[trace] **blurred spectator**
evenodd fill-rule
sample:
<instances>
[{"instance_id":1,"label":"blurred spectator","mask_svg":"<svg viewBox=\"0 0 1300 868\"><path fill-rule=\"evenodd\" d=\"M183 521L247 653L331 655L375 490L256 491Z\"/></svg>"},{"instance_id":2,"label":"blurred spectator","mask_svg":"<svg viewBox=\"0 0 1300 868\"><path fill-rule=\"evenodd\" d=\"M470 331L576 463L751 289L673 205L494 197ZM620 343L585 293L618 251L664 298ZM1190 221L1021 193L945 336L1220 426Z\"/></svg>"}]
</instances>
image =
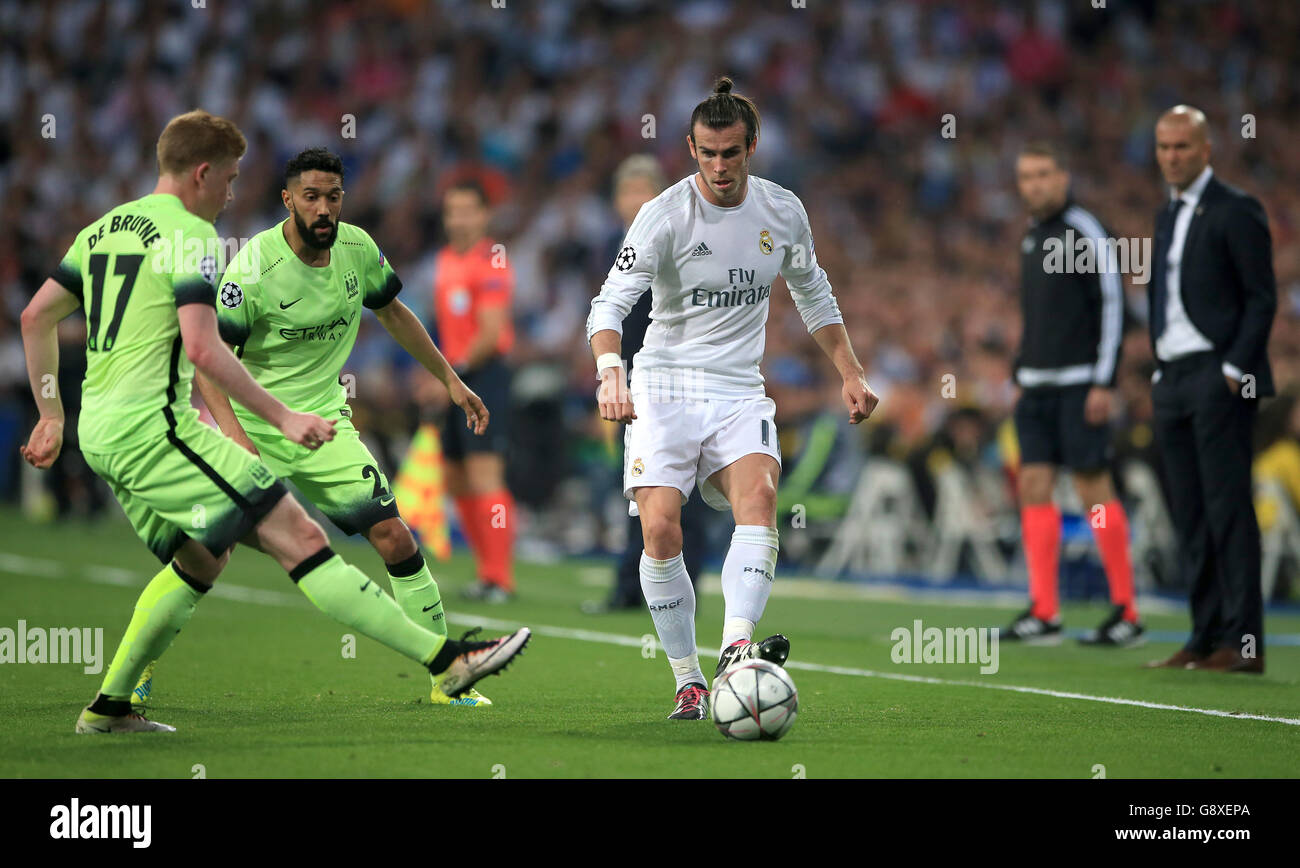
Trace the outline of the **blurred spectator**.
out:
<instances>
[{"instance_id":1,"label":"blurred spectator","mask_svg":"<svg viewBox=\"0 0 1300 868\"><path fill-rule=\"evenodd\" d=\"M223 237L244 238L279 219L278 168L303 146L327 145L348 164L348 211L417 287L430 286L433 251L442 244L441 191L468 172L498 198L492 230L515 270L516 388L544 399L558 431L517 433L513 448L538 477L537 500L522 504L518 525L574 550L593 534L540 533L556 503L591 505L563 481L600 438L590 428L591 356L580 337L587 304L608 269L607 240L621 225L610 203L609 178L627 154L649 152L660 161L670 182L692 171L684 141L689 110L722 72L757 99L765 124L753 171L796 191L810 212L817 246L882 407L866 432L871 448L896 456L916 451L941 431L954 403L942 391L947 381L993 425L1010 414L1010 350L1020 330L1014 253L1024 225L1008 186L1013 158L1025 140L1043 138L1069 143L1083 200L1109 218L1118 237L1147 237L1161 187L1153 156L1152 126L1158 112L1184 98L1207 111L1215 137L1215 168L1264 202L1273 232L1280 303L1270 346L1278 389L1300 384L1300 79L1300 5L1293 2L1111 3L1104 9L1065 0L824 0L801 9L728 0L549 0L545 4L377 3L150 4L143 1L0 2L0 300L12 319L64 252L66 238L113 204L146 193L155 173L152 145L165 118L197 105L236 119L250 139L235 198L217 227ZM789 295L776 286L768 332L769 375L807 339ZM394 351L367 351L383 330L363 330L349 370L365 382L400 384ZM384 405L372 435L401 442L416 413ZM1151 359L1142 340L1125 345L1120 387ZM358 413L371 398L411 403L412 389L358 389ZM1145 286L1128 286L1130 309L1145 316ZM950 114L956 135L944 137L941 117Z\"/></svg>"},{"instance_id":2,"label":"blurred spectator","mask_svg":"<svg viewBox=\"0 0 1300 868\"><path fill-rule=\"evenodd\" d=\"M1266 482L1275 484L1286 497L1285 502L1295 513L1300 513L1300 402L1294 392L1281 395L1261 413L1256 434L1259 449L1253 464L1253 475L1257 483ZM1279 513L1285 504L1276 504L1266 497L1256 500L1256 510L1262 533L1267 534L1281 519Z\"/></svg>"}]
</instances>

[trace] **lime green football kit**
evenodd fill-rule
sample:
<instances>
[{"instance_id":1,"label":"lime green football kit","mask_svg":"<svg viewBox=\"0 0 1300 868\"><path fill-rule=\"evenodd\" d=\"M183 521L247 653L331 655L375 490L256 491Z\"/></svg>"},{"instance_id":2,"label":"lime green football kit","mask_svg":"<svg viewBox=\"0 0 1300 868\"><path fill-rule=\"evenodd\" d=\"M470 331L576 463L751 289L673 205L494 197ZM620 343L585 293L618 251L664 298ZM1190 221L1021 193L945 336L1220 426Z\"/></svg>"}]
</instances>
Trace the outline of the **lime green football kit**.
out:
<instances>
[{"instance_id":1,"label":"lime green football kit","mask_svg":"<svg viewBox=\"0 0 1300 868\"><path fill-rule=\"evenodd\" d=\"M285 237L288 219L254 236L229 263L217 294L218 321L223 340L237 348L238 356L257 382L295 411L316 414L336 422L334 439L313 451L291 442L273 427L233 400L231 408L264 462L276 476L289 482L346 534L365 534L378 522L401 517L389 481L353 425L341 374L356 340L363 307L377 310L395 300L403 285L371 237L362 228L340 221L327 265L309 267L293 251ZM409 619L441 635L447 631L440 591L419 550L409 560L386 565L395 598ZM432 702L471 705L491 704L475 690L462 700L449 700L434 683Z\"/></svg>"},{"instance_id":2,"label":"lime green football kit","mask_svg":"<svg viewBox=\"0 0 1300 868\"><path fill-rule=\"evenodd\" d=\"M108 482L140 538L163 563L169 562L187 536L203 544L215 556L220 556L262 518L287 491L264 464L202 422L190 402L194 368L183 350L177 308L190 303L213 305L220 253L214 225L187 211L176 196L155 194L121 205L81 232L52 277L82 302L87 323L87 363L78 428L79 446L89 467Z\"/></svg>"},{"instance_id":3,"label":"lime green football kit","mask_svg":"<svg viewBox=\"0 0 1300 868\"><path fill-rule=\"evenodd\" d=\"M169 194L151 194L113 209L81 231L51 278L80 301L87 319L87 364L78 429L79 446L89 466L110 485L140 538L166 566L146 585L94 703L78 719L77 732L166 731L171 727L130 718L130 698L145 669L165 651L209 587L170 561L188 537L219 557L254 527L288 491L264 463L201 422L190 403L194 369L183 350L177 309L188 304L215 304L221 254L213 224L187 211L179 198ZM290 576L313 604L340 622L428 667L446 644L445 626L438 632L410 618L381 589L327 546L290 571Z\"/></svg>"},{"instance_id":4,"label":"lime green football kit","mask_svg":"<svg viewBox=\"0 0 1300 868\"><path fill-rule=\"evenodd\" d=\"M255 235L231 261L218 291L217 310L222 339L237 347L238 356L257 382L295 411L315 414L336 421L336 438L315 452L286 440L279 431L233 400L235 414L272 473L292 483L346 534L363 533L379 521L399 516L394 496L385 475L352 424L341 373L356 340L363 308L379 309L395 299L402 284L369 235L361 228L340 221L328 266L309 267L293 252L284 236L284 223Z\"/></svg>"}]
</instances>

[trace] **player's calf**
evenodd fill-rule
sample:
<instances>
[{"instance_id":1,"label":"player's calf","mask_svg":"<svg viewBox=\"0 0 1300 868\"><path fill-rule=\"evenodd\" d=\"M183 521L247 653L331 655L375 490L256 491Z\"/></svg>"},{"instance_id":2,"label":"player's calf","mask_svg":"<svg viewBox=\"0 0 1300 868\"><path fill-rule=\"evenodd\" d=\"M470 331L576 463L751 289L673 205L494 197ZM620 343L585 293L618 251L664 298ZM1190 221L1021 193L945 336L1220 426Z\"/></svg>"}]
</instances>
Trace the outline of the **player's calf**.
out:
<instances>
[{"instance_id":1,"label":"player's calf","mask_svg":"<svg viewBox=\"0 0 1300 868\"><path fill-rule=\"evenodd\" d=\"M173 557L173 565L187 582L211 587L229 562L230 549L226 549L219 557L215 556L202 544L192 539L187 539L175 553Z\"/></svg>"},{"instance_id":2,"label":"player's calf","mask_svg":"<svg viewBox=\"0 0 1300 868\"><path fill-rule=\"evenodd\" d=\"M404 560L393 562L385 559L394 598L408 619L443 637L447 634L446 619L439 587L433 577L423 556L412 540L412 554ZM459 698L449 696L442 690L441 677L431 675L430 699L432 704L465 707L486 707L493 703L473 688ZM409 530L398 520L398 525L409 537Z\"/></svg>"},{"instance_id":3,"label":"player's calf","mask_svg":"<svg viewBox=\"0 0 1300 868\"><path fill-rule=\"evenodd\" d=\"M682 553L683 535L679 517L672 517L661 515L648 515L642 514L642 523L644 550L649 556L658 560L668 560Z\"/></svg>"},{"instance_id":4,"label":"player's calf","mask_svg":"<svg viewBox=\"0 0 1300 868\"><path fill-rule=\"evenodd\" d=\"M97 697L79 719L77 732L159 731L157 726L148 726L126 719L132 715L132 700L138 696L142 702L148 695L147 686L141 697L137 692L145 682L154 662L163 654L190 619L196 606L210 586L199 583L172 561L151 580L139 597L130 622L109 666Z\"/></svg>"},{"instance_id":5,"label":"player's calf","mask_svg":"<svg viewBox=\"0 0 1300 868\"><path fill-rule=\"evenodd\" d=\"M413 535L401 518L389 518L376 523L366 533L367 538L386 564L397 564L408 560L419 553L419 549Z\"/></svg>"},{"instance_id":6,"label":"player's calf","mask_svg":"<svg viewBox=\"0 0 1300 868\"><path fill-rule=\"evenodd\" d=\"M282 498L243 540L247 544L270 555L285 571L290 571L323 549L328 547L328 540L322 528L311 518L294 498L286 496Z\"/></svg>"}]
</instances>

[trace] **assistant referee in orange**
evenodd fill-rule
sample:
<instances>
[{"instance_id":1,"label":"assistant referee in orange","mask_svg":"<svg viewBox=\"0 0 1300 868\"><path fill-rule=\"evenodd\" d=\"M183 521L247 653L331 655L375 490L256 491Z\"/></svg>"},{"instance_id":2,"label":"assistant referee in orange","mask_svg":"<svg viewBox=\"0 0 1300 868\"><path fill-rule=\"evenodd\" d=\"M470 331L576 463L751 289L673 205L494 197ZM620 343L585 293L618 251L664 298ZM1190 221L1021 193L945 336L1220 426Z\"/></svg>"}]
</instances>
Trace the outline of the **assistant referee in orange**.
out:
<instances>
[{"instance_id":1,"label":"assistant referee in orange","mask_svg":"<svg viewBox=\"0 0 1300 868\"><path fill-rule=\"evenodd\" d=\"M509 400L511 373L506 361L514 341L511 306L514 278L502 248L486 235L491 211L484 189L472 179L454 182L443 195L443 221L449 243L436 254L434 296L439 345L447 359L470 388L481 397L491 416L487 433L476 436L449 413L441 431L447 486L458 511L464 532L475 556L478 581L464 591L468 598L501 604L514 597L513 554L515 503L506 486L506 456L509 437Z\"/></svg>"}]
</instances>

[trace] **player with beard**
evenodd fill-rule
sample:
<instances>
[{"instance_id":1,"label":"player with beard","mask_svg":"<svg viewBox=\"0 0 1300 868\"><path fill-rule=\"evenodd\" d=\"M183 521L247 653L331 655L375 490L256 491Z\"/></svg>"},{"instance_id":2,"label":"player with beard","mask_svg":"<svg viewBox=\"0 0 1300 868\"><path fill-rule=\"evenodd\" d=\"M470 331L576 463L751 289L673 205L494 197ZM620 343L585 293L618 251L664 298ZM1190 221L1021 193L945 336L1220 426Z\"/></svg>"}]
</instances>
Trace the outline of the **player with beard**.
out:
<instances>
[{"instance_id":1,"label":"player with beard","mask_svg":"<svg viewBox=\"0 0 1300 868\"><path fill-rule=\"evenodd\" d=\"M64 419L62 395L46 387L47 371L58 370L57 324L80 307L86 311L88 359L78 440L85 462L110 486L137 535L164 565L142 592L94 701L81 712L74 728L78 734L174 732L175 728L132 712L131 694L147 667L165 653L229 561L230 550L238 540L273 557L317 608L349 627L424 665L450 696L463 695L483 676L499 671L528 643L528 628L494 642L457 642L411 621L387 595L331 549L325 535L263 462L202 423L190 402L192 380L198 370L239 399L265 425L305 454L335 439L336 423L317 414L296 412L256 382L221 342L214 308L221 247L213 223L230 199L247 140L231 121L197 109L171 119L157 142L159 177L153 193L115 207L81 231L54 272L23 311L22 329L29 376L40 418L20 453L36 469L49 469L62 449Z\"/></svg>"},{"instance_id":2,"label":"player with beard","mask_svg":"<svg viewBox=\"0 0 1300 868\"><path fill-rule=\"evenodd\" d=\"M480 434L488 428L489 412L444 359L418 318L396 297L402 283L367 232L340 220L345 172L340 158L322 147L298 153L286 166L282 199L290 217L253 237L230 263L216 296L221 337L234 348L254 379L291 408L307 407L335 424L335 439L314 452L297 446L200 375L196 383L221 431L255 454L280 478L290 482L345 533L365 535L384 561L396 601L411 621L441 635L448 633L440 592L409 528L401 518L388 479L354 427L340 376L356 339L362 307L370 308L398 343L447 387L454 403L465 411L467 427ZM448 696L434 678L431 694L433 703L478 707L492 703L473 689L460 699ZM152 668L141 681L136 696L143 700L151 689Z\"/></svg>"},{"instance_id":3,"label":"player with beard","mask_svg":"<svg viewBox=\"0 0 1300 868\"><path fill-rule=\"evenodd\" d=\"M750 99L732 93L732 81L724 76L692 115L686 144L700 171L674 184L638 211L599 295L593 300L586 330L601 380L597 399L602 419L625 422L624 493L641 519L645 546L641 561L641 586L674 674L677 691L671 719L707 719L709 690L699 664L695 641L695 595L682 558L681 506L697 483L710 507L731 510L736 526L722 569L725 615L716 678L739 661L760 658L783 665L789 653L789 640L778 634L756 643L751 638L770 594L777 557L776 495L781 463L772 400L765 395L760 369L772 285L778 274L783 276L808 331L834 364L843 381L842 396L851 425L866 419L878 404L852 348L827 276L816 260L808 217L798 197L778 185L748 173L760 130L758 112ZM635 360L629 393L620 352L622 322L643 292L652 291L651 324Z\"/></svg>"}]
</instances>

